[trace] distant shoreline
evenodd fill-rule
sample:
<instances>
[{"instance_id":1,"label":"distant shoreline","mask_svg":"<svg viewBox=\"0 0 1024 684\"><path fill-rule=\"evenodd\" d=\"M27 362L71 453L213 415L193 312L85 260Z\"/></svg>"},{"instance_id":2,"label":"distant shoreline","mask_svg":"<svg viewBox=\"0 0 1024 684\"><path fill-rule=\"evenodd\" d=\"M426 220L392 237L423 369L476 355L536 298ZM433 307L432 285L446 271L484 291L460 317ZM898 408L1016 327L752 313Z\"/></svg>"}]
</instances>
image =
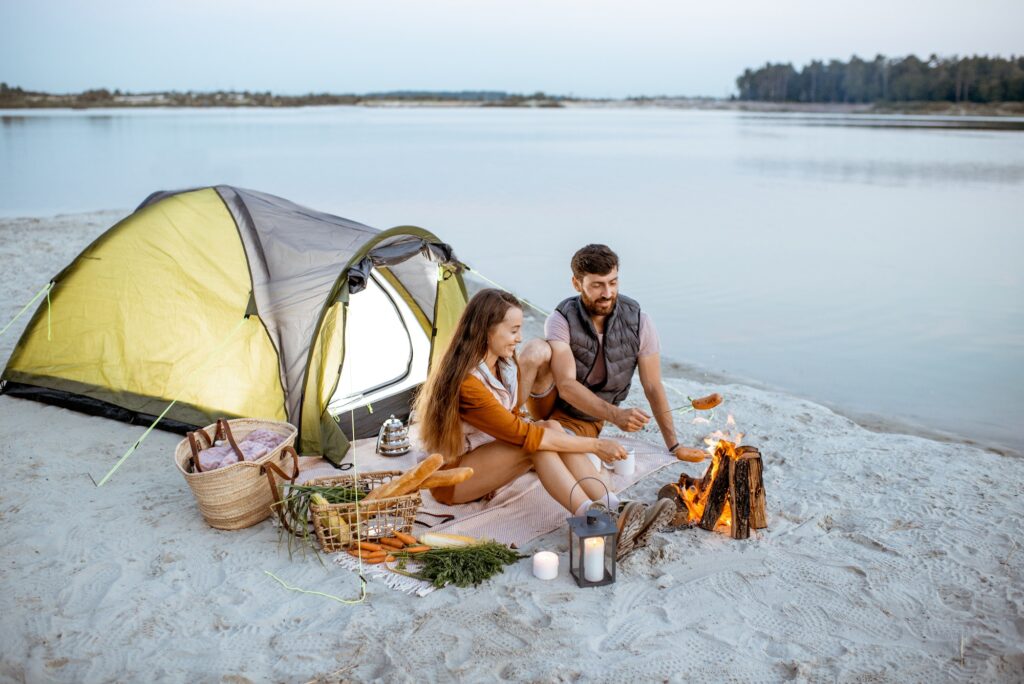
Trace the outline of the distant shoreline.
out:
<instances>
[{"instance_id":1,"label":"distant shoreline","mask_svg":"<svg viewBox=\"0 0 1024 684\"><path fill-rule=\"evenodd\" d=\"M8 90L0 98L0 109L16 110L63 109L239 108L293 108L327 106L462 108L658 108L737 111L761 113L790 113L844 115L899 115L961 117L1024 117L1024 102L982 103L937 101L860 103L854 104L751 101L703 97L637 97L613 99L565 97L540 93L521 95L487 91L460 93L387 93L363 95L318 95L288 96L242 92L189 93L169 92L131 94L101 90L74 94L55 94Z\"/></svg>"}]
</instances>

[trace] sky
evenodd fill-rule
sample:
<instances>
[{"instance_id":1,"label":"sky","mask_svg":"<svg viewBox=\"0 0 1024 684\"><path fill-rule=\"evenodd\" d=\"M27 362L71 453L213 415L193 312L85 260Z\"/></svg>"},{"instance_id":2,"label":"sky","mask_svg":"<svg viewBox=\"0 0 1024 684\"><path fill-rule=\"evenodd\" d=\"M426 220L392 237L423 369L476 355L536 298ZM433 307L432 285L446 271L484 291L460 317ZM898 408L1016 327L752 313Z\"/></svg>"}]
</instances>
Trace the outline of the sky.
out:
<instances>
[{"instance_id":1,"label":"sky","mask_svg":"<svg viewBox=\"0 0 1024 684\"><path fill-rule=\"evenodd\" d=\"M658 94L725 97L735 92L735 78L745 69L771 61L804 64L813 59L907 55L1024 54L1024 0L701 0L362 0L89 0L0 0L0 81L32 90L71 92L100 87L134 92L160 90L246 90L293 94L313 92L360 93L399 90L497 90L520 93L544 92L585 97L621 97Z\"/></svg>"}]
</instances>

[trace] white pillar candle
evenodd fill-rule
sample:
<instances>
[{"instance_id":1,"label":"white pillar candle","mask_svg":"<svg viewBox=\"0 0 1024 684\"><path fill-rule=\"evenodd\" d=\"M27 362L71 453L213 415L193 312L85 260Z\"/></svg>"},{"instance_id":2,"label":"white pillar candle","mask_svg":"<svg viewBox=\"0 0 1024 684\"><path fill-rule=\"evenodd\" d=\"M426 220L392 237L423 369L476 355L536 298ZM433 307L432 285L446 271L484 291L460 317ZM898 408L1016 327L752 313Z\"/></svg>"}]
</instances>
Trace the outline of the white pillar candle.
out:
<instances>
[{"instance_id":1,"label":"white pillar candle","mask_svg":"<svg viewBox=\"0 0 1024 684\"><path fill-rule=\"evenodd\" d=\"M534 554L533 559L533 573L536 578L543 580L551 580L556 578L558 573L558 557L554 552L542 551Z\"/></svg>"},{"instance_id":2,"label":"white pillar candle","mask_svg":"<svg viewBox=\"0 0 1024 684\"><path fill-rule=\"evenodd\" d=\"M583 556L584 576L587 581L594 582L600 581L604 579L604 551L605 543L603 538L599 537L592 537L584 540L584 551Z\"/></svg>"}]
</instances>

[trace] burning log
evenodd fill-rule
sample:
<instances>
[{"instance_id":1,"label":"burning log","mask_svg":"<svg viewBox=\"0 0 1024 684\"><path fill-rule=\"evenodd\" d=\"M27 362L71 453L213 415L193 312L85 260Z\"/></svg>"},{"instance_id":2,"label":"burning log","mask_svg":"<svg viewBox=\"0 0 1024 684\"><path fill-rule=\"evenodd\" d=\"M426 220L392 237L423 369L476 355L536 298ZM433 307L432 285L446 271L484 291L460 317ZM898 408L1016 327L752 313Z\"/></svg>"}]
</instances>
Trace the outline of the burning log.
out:
<instances>
[{"instance_id":1,"label":"burning log","mask_svg":"<svg viewBox=\"0 0 1024 684\"><path fill-rule=\"evenodd\" d=\"M701 484L711 479L700 522L700 527L709 531L714 529L723 513L732 488L730 472L734 454L731 444L722 440L716 448L712 463Z\"/></svg>"},{"instance_id":2,"label":"burning log","mask_svg":"<svg viewBox=\"0 0 1024 684\"><path fill-rule=\"evenodd\" d=\"M767 528L766 501L763 480L763 464L760 453L755 447L744 446L737 448L727 440L718 440L712 460L700 481L683 474L677 483L668 484L659 491L659 498L668 498L675 501L678 512L672 524L697 524L705 530L713 530L719 525L728 525L733 539L749 538L750 529Z\"/></svg>"}]
</instances>

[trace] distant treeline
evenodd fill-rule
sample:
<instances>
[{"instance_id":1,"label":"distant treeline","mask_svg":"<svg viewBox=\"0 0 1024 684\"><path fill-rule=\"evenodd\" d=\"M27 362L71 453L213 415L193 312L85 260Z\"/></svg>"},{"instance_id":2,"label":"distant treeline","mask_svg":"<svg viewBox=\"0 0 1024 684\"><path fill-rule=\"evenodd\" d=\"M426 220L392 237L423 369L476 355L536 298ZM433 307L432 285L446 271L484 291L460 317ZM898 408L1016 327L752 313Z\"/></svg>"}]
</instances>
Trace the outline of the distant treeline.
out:
<instances>
[{"instance_id":1,"label":"distant treeline","mask_svg":"<svg viewBox=\"0 0 1024 684\"><path fill-rule=\"evenodd\" d=\"M0 108L40 108L59 107L82 108L113 107L285 107L331 105L351 105L393 102L426 103L470 103L482 106L516 107L523 106L557 107L570 98L537 92L529 95L515 94L499 91L400 91L359 94L312 93L303 95L280 95L269 92L231 91L198 92L192 91L169 91L134 93L102 88L87 90L79 93L57 94L26 90L0 82Z\"/></svg>"},{"instance_id":2,"label":"distant treeline","mask_svg":"<svg viewBox=\"0 0 1024 684\"><path fill-rule=\"evenodd\" d=\"M834 103L907 102L912 101L992 103L1024 101L1024 57L987 57L941 58L933 55L924 61L912 55L904 58L888 58L878 54L871 62L854 56L848 61L813 61L798 71L790 63L770 64L753 71L748 69L736 80L740 100L783 102Z\"/></svg>"}]
</instances>

